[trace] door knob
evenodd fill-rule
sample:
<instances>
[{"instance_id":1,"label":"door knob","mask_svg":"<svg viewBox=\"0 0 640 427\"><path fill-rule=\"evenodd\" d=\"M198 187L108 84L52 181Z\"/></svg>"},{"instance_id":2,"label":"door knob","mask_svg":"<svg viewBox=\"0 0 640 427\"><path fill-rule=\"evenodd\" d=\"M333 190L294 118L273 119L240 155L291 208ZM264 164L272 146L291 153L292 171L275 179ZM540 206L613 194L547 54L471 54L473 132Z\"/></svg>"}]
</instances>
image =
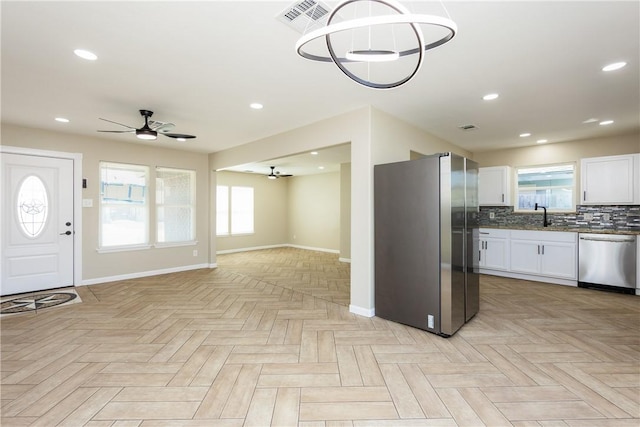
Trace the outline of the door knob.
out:
<instances>
[{"instance_id":1,"label":"door knob","mask_svg":"<svg viewBox=\"0 0 640 427\"><path fill-rule=\"evenodd\" d=\"M66 222L65 225L67 226L71 226L71 222Z\"/></svg>"},{"instance_id":2,"label":"door knob","mask_svg":"<svg viewBox=\"0 0 640 427\"><path fill-rule=\"evenodd\" d=\"M68 230L69 231L63 232L65 233L60 233L60 235L71 235L72 233L72 232Z\"/></svg>"}]
</instances>

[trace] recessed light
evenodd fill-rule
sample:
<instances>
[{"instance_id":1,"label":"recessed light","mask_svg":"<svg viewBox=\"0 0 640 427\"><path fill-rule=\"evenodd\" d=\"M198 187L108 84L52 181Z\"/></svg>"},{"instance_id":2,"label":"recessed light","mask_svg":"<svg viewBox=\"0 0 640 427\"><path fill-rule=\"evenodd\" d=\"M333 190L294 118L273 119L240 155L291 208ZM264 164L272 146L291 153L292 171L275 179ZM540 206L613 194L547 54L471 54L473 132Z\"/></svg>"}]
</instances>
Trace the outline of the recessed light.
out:
<instances>
[{"instance_id":1,"label":"recessed light","mask_svg":"<svg viewBox=\"0 0 640 427\"><path fill-rule=\"evenodd\" d=\"M318 152L317 151L313 151L309 153L312 155L318 155Z\"/></svg>"},{"instance_id":2,"label":"recessed light","mask_svg":"<svg viewBox=\"0 0 640 427\"><path fill-rule=\"evenodd\" d=\"M609 71L614 71L623 68L625 65L626 67L626 62L617 62L615 63L609 64L602 68L602 71L608 72Z\"/></svg>"},{"instance_id":3,"label":"recessed light","mask_svg":"<svg viewBox=\"0 0 640 427\"><path fill-rule=\"evenodd\" d=\"M498 98L500 94L494 93L490 94L484 95L482 99L485 100L493 100Z\"/></svg>"},{"instance_id":4,"label":"recessed light","mask_svg":"<svg viewBox=\"0 0 640 427\"><path fill-rule=\"evenodd\" d=\"M186 140L186 138L176 138L177 141L181 142L185 142Z\"/></svg>"},{"instance_id":5,"label":"recessed light","mask_svg":"<svg viewBox=\"0 0 640 427\"><path fill-rule=\"evenodd\" d=\"M319 166L318 169L323 170L326 168L323 166Z\"/></svg>"},{"instance_id":6,"label":"recessed light","mask_svg":"<svg viewBox=\"0 0 640 427\"><path fill-rule=\"evenodd\" d=\"M93 61L97 59L97 55L89 51L81 49L76 49L75 51L74 49L74 54L84 59Z\"/></svg>"},{"instance_id":7,"label":"recessed light","mask_svg":"<svg viewBox=\"0 0 640 427\"><path fill-rule=\"evenodd\" d=\"M546 139L540 139L535 142L539 144L547 143L549 141Z\"/></svg>"},{"instance_id":8,"label":"recessed light","mask_svg":"<svg viewBox=\"0 0 640 427\"><path fill-rule=\"evenodd\" d=\"M518 136L522 138L523 138L531 136L531 133L525 132L527 133L522 133Z\"/></svg>"},{"instance_id":9,"label":"recessed light","mask_svg":"<svg viewBox=\"0 0 640 427\"><path fill-rule=\"evenodd\" d=\"M603 125L603 126L612 124L613 123L615 122L612 120L604 120L599 123L599 125Z\"/></svg>"},{"instance_id":10,"label":"recessed light","mask_svg":"<svg viewBox=\"0 0 640 427\"><path fill-rule=\"evenodd\" d=\"M263 105L259 103L251 103L250 106L250 108L257 110L259 110L263 108Z\"/></svg>"},{"instance_id":11,"label":"recessed light","mask_svg":"<svg viewBox=\"0 0 640 427\"><path fill-rule=\"evenodd\" d=\"M61 117L57 117L56 116L55 121L63 123L69 123L69 119L68 119Z\"/></svg>"},{"instance_id":12,"label":"recessed light","mask_svg":"<svg viewBox=\"0 0 640 427\"><path fill-rule=\"evenodd\" d=\"M597 122L599 120L596 118L590 118L588 119L583 121L582 123L584 124L588 124Z\"/></svg>"}]
</instances>

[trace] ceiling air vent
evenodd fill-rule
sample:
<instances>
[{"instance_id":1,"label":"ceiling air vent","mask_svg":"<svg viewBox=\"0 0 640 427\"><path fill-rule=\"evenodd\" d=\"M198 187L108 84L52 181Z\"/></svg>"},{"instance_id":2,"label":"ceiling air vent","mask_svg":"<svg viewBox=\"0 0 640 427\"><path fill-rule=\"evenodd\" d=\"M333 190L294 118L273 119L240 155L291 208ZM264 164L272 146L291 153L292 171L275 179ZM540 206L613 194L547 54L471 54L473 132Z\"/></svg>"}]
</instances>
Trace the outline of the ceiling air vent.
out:
<instances>
[{"instance_id":1,"label":"ceiling air vent","mask_svg":"<svg viewBox=\"0 0 640 427\"><path fill-rule=\"evenodd\" d=\"M326 25L328 18L330 7L324 3L313 0L299 0L289 6L276 16L277 19L296 31L303 34Z\"/></svg>"},{"instance_id":2,"label":"ceiling air vent","mask_svg":"<svg viewBox=\"0 0 640 427\"><path fill-rule=\"evenodd\" d=\"M475 125L471 124L468 124L464 125L458 126L460 127L458 128L464 131L470 131L478 129L479 128Z\"/></svg>"}]
</instances>

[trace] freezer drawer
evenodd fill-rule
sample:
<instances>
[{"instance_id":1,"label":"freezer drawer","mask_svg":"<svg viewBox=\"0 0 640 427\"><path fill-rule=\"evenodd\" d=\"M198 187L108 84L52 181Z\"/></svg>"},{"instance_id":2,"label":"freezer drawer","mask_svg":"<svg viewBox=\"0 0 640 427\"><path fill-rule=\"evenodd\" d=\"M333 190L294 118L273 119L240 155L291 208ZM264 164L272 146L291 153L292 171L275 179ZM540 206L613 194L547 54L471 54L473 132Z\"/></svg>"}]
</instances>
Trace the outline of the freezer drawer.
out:
<instances>
[{"instance_id":1,"label":"freezer drawer","mask_svg":"<svg viewBox=\"0 0 640 427\"><path fill-rule=\"evenodd\" d=\"M637 254L636 235L613 235L580 233L579 238L579 285L585 287L591 284L632 289L636 289Z\"/></svg>"}]
</instances>

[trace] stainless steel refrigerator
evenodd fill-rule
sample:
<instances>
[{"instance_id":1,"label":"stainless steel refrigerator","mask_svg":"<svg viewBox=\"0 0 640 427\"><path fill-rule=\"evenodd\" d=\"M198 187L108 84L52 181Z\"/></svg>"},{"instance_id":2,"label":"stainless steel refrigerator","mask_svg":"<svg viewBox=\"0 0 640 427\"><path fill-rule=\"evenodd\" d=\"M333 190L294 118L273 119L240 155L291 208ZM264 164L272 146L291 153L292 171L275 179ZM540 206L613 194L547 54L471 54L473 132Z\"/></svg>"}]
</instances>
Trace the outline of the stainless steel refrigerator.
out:
<instances>
[{"instance_id":1,"label":"stainless steel refrigerator","mask_svg":"<svg viewBox=\"0 0 640 427\"><path fill-rule=\"evenodd\" d=\"M451 153L443 153L409 161L374 166L375 256L375 316L422 329L446 337L451 336L475 315L479 310L478 237L478 168L475 162Z\"/></svg>"}]
</instances>

